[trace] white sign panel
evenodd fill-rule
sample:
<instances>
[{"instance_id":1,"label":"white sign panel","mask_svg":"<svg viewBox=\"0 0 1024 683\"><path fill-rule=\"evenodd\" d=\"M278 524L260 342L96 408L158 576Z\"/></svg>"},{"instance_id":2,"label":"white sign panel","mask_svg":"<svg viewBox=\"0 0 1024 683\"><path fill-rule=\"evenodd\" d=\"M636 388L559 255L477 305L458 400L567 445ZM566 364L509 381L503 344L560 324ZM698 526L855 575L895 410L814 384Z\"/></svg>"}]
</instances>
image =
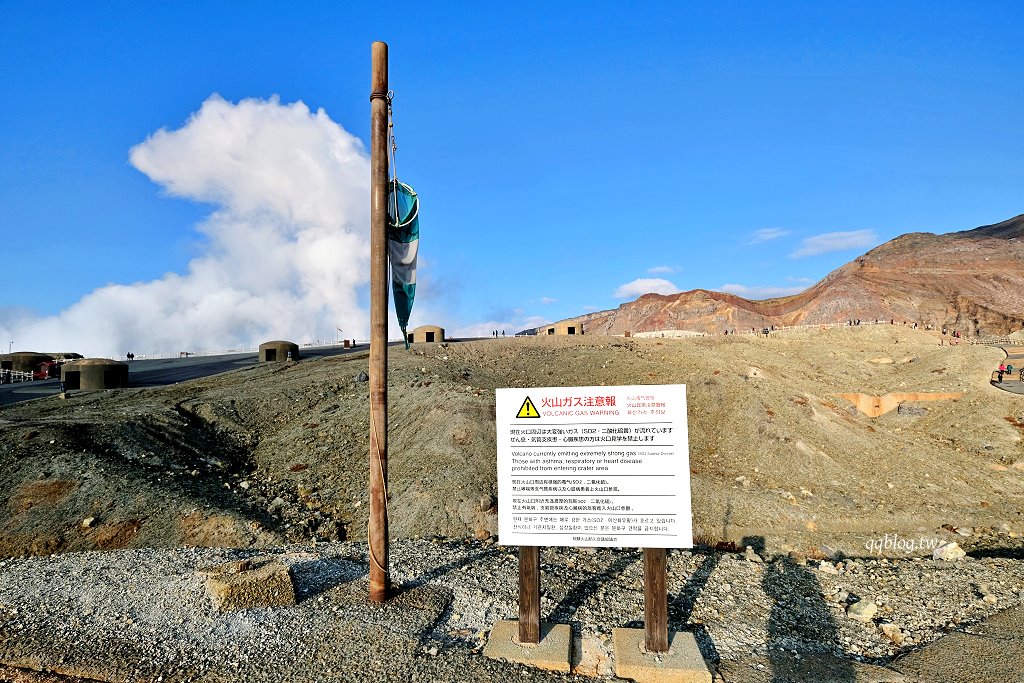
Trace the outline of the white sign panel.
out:
<instances>
[{"instance_id":1,"label":"white sign panel","mask_svg":"<svg viewBox=\"0 0 1024 683\"><path fill-rule=\"evenodd\" d=\"M499 499L499 538L502 545L692 548L691 508L685 385L496 389L497 458Z\"/></svg>"}]
</instances>

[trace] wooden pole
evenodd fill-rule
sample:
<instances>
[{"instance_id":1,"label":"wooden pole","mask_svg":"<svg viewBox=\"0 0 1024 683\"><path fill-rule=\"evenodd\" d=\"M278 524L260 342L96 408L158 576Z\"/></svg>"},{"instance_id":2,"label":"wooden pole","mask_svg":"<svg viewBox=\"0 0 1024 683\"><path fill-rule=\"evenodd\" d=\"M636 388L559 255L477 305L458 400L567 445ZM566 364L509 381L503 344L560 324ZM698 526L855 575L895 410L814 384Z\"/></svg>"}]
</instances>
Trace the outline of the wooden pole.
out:
<instances>
[{"instance_id":1,"label":"wooden pole","mask_svg":"<svg viewBox=\"0 0 1024 683\"><path fill-rule=\"evenodd\" d=\"M537 644L540 640L540 585L539 550L537 546L519 546L519 642Z\"/></svg>"},{"instance_id":2,"label":"wooden pole","mask_svg":"<svg viewBox=\"0 0 1024 683\"><path fill-rule=\"evenodd\" d=\"M644 548L644 594L645 616L645 647L648 652L663 653L668 651L667 586L667 569L666 552L664 548Z\"/></svg>"},{"instance_id":3,"label":"wooden pole","mask_svg":"<svg viewBox=\"0 0 1024 683\"><path fill-rule=\"evenodd\" d=\"M371 212L370 216L371 288L370 320L371 334L369 368L370 422L368 539L370 559L370 576L369 597L372 602L382 602L387 599L390 586L388 529L386 492L387 472L387 407L388 261L387 224L388 160L387 150L388 136L387 96L388 90L388 45L382 42L373 42L372 47L371 131Z\"/></svg>"}]
</instances>

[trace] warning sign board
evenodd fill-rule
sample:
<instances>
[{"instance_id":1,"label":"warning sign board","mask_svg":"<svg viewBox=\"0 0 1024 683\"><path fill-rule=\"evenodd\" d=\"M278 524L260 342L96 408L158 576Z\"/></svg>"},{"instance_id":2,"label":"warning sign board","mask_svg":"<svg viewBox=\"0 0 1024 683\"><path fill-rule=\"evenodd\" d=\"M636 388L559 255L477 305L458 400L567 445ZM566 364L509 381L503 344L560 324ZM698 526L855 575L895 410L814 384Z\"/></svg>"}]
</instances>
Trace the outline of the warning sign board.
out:
<instances>
[{"instance_id":1,"label":"warning sign board","mask_svg":"<svg viewBox=\"0 0 1024 683\"><path fill-rule=\"evenodd\" d=\"M496 400L497 454L499 499L499 539L502 545L679 548L692 547L692 536L685 385L653 385L649 386L498 389Z\"/></svg>"}]
</instances>

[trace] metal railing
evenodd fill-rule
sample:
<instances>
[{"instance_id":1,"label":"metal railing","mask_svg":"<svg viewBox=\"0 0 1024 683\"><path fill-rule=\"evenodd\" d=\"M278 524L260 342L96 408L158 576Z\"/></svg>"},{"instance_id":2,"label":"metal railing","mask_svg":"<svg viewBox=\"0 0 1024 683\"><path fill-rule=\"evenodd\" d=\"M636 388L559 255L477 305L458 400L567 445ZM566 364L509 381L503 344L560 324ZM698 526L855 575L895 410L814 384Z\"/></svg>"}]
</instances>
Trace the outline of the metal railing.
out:
<instances>
[{"instance_id":1,"label":"metal railing","mask_svg":"<svg viewBox=\"0 0 1024 683\"><path fill-rule=\"evenodd\" d=\"M34 377L32 372L4 369L0 371L0 384L7 384L33 381Z\"/></svg>"},{"instance_id":2,"label":"metal railing","mask_svg":"<svg viewBox=\"0 0 1024 683\"><path fill-rule=\"evenodd\" d=\"M145 360L215 356L237 354L259 353L259 346L247 346L228 349L208 349L196 351L161 352L133 355L133 360ZM319 341L298 344L300 349L338 347L343 346L346 340L332 341ZM127 354L118 355L116 360L127 360ZM358 344L357 340L350 340L350 343Z\"/></svg>"},{"instance_id":3,"label":"metal railing","mask_svg":"<svg viewBox=\"0 0 1024 683\"><path fill-rule=\"evenodd\" d=\"M887 325L910 326L903 323L892 323L888 320L863 320L852 324L848 322L826 323L815 323L800 325L791 325L787 326L775 325L768 328L770 334L781 332L804 331L812 331L839 328L847 328L854 330L862 326L873 325ZM679 330L659 330L646 332L635 332L630 335L637 338L670 337L674 332L679 337L704 336L724 336L724 332L714 333L708 332L702 333ZM730 329L727 335L745 335L762 336L764 327L753 329Z\"/></svg>"},{"instance_id":4,"label":"metal railing","mask_svg":"<svg viewBox=\"0 0 1024 683\"><path fill-rule=\"evenodd\" d=\"M771 335L780 332L812 331L845 328L852 330L865 326L883 325L917 329L923 331L939 332L941 327L934 324L917 323L915 328L913 322L876 319L878 320L867 320L826 323L811 323L800 325L776 325L768 328ZM674 329L643 332L633 332L630 336L640 338L658 338L704 336L724 336L724 332L713 333L709 332L700 333ZM970 344L1011 344L1024 345L1024 340L1011 338L1006 336L973 338L969 339L965 336L956 339L961 343L969 341ZM753 329L729 329L728 335L744 335L763 336L764 327Z\"/></svg>"},{"instance_id":5,"label":"metal railing","mask_svg":"<svg viewBox=\"0 0 1024 683\"><path fill-rule=\"evenodd\" d=\"M1018 338L1013 338L1009 336L983 336L972 340L969 343L973 345L1012 346L1024 346L1024 339Z\"/></svg>"}]
</instances>

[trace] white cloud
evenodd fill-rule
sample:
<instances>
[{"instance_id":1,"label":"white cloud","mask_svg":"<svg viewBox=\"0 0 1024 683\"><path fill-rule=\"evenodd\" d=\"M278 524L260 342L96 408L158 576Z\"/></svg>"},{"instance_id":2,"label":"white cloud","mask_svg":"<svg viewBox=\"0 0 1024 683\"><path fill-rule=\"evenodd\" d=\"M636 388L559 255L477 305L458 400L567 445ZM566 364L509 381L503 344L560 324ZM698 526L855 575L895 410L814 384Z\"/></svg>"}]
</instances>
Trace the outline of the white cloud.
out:
<instances>
[{"instance_id":1,"label":"white cloud","mask_svg":"<svg viewBox=\"0 0 1024 683\"><path fill-rule=\"evenodd\" d=\"M553 303L554 303L558 300L557 299L549 297L543 297L540 299L540 303L546 305Z\"/></svg>"},{"instance_id":2,"label":"white cloud","mask_svg":"<svg viewBox=\"0 0 1024 683\"><path fill-rule=\"evenodd\" d=\"M855 248L859 249L868 248L876 244L879 238L873 230L859 230L855 231L827 233L810 237L803 240L799 248L790 254L790 258L799 258Z\"/></svg>"},{"instance_id":3,"label":"white cloud","mask_svg":"<svg viewBox=\"0 0 1024 683\"><path fill-rule=\"evenodd\" d=\"M767 286L754 286L750 287L738 284L729 283L721 286L718 291L734 294L749 299L758 300L789 296L800 292L807 288L805 286L793 286L789 287Z\"/></svg>"},{"instance_id":4,"label":"white cloud","mask_svg":"<svg viewBox=\"0 0 1024 683\"><path fill-rule=\"evenodd\" d=\"M664 295L677 293L681 291L677 286L668 280L657 278L641 278L619 286L614 292L613 297L617 299L632 299L648 293L664 294Z\"/></svg>"},{"instance_id":5,"label":"white cloud","mask_svg":"<svg viewBox=\"0 0 1024 683\"><path fill-rule=\"evenodd\" d=\"M203 252L189 263L186 273L169 273L156 280L128 285L114 284L97 289L56 316L22 320L1 332L31 348L68 350L97 355L233 348L279 337L302 342L334 338L337 324L350 336L366 337L369 317L358 301L357 291L368 281L369 160L360 141L330 120L323 110L312 112L301 102L283 105L276 99L228 102L214 94L177 130L162 129L130 151L130 162L171 195L215 205L210 215L195 227L206 237Z\"/></svg>"},{"instance_id":6,"label":"white cloud","mask_svg":"<svg viewBox=\"0 0 1024 683\"><path fill-rule=\"evenodd\" d=\"M789 231L779 228L764 228L756 231L748 244L756 244L781 238L789 234Z\"/></svg>"},{"instance_id":7,"label":"white cloud","mask_svg":"<svg viewBox=\"0 0 1024 683\"><path fill-rule=\"evenodd\" d=\"M663 265L659 265L647 269L648 274L667 274L675 272L675 268L671 266Z\"/></svg>"}]
</instances>

